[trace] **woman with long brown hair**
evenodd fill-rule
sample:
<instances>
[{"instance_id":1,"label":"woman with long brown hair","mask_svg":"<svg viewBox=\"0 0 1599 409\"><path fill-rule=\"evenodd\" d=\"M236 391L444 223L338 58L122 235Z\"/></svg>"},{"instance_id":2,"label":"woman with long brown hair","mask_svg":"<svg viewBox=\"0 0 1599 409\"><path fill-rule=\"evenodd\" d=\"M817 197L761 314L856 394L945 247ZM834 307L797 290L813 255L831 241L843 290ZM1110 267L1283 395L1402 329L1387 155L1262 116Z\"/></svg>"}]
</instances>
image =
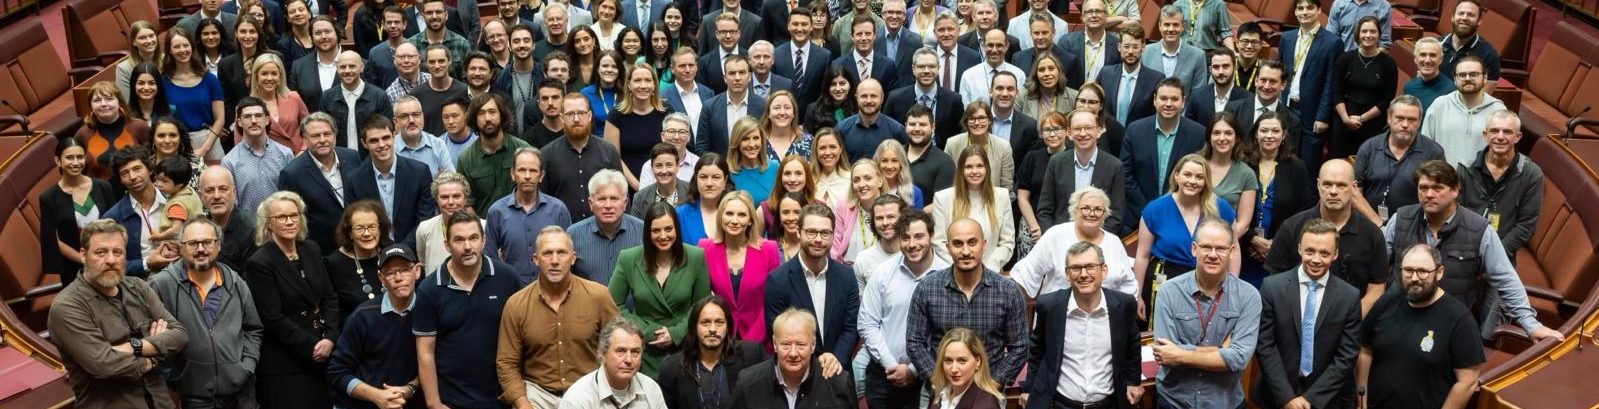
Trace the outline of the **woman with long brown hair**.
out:
<instances>
[{"instance_id":1,"label":"woman with long brown hair","mask_svg":"<svg viewBox=\"0 0 1599 409\"><path fill-rule=\"evenodd\" d=\"M958 179L951 188L944 189L935 194L931 211L937 226L947 226L956 220L970 217L981 226L985 236L984 267L997 272L1010 260L1015 248L1015 222L1007 189L993 186L988 156L982 147L972 146L962 150L956 160ZM933 240L936 254L946 261L952 260L945 245L948 241L947 229L935 229Z\"/></svg>"}]
</instances>

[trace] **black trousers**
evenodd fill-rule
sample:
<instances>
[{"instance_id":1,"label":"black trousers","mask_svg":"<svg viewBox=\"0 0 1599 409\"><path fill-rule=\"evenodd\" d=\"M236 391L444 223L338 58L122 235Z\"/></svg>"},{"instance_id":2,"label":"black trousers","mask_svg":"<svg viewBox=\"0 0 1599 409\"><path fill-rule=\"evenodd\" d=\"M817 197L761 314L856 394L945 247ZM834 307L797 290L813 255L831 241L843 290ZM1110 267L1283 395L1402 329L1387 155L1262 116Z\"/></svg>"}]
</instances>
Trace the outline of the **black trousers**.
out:
<instances>
[{"instance_id":1,"label":"black trousers","mask_svg":"<svg viewBox=\"0 0 1599 409\"><path fill-rule=\"evenodd\" d=\"M887 379L885 369L875 359L867 365L865 379L867 408L872 409L916 409L920 402L920 394L924 383L920 379L913 381L911 385L902 388L892 385Z\"/></svg>"}]
</instances>

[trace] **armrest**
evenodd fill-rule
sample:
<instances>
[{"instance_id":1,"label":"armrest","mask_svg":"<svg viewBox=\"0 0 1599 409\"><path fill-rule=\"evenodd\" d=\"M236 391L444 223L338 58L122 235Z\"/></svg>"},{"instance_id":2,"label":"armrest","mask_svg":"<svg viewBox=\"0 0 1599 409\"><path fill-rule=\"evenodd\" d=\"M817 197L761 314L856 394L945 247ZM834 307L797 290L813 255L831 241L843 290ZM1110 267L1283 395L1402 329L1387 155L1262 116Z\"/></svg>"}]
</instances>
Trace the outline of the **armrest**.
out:
<instances>
[{"instance_id":1,"label":"armrest","mask_svg":"<svg viewBox=\"0 0 1599 409\"><path fill-rule=\"evenodd\" d=\"M1549 301L1559 304L1565 301L1564 295L1551 289L1533 286L1525 286L1526 293L1530 296Z\"/></svg>"},{"instance_id":2,"label":"armrest","mask_svg":"<svg viewBox=\"0 0 1599 409\"><path fill-rule=\"evenodd\" d=\"M1513 68L1501 68L1500 73L1501 78L1507 79L1511 82L1519 87L1523 87L1531 74L1526 70Z\"/></svg>"},{"instance_id":3,"label":"armrest","mask_svg":"<svg viewBox=\"0 0 1599 409\"><path fill-rule=\"evenodd\" d=\"M1436 27L1440 20L1439 17L1422 15L1411 15L1410 19L1419 26L1423 28L1423 31L1430 31L1430 27Z\"/></svg>"},{"instance_id":4,"label":"armrest","mask_svg":"<svg viewBox=\"0 0 1599 409\"><path fill-rule=\"evenodd\" d=\"M75 68L68 70L68 74L73 80L74 84L78 84L91 78L105 69L102 66L95 65Z\"/></svg>"},{"instance_id":5,"label":"armrest","mask_svg":"<svg viewBox=\"0 0 1599 409\"><path fill-rule=\"evenodd\" d=\"M96 56L99 62L97 65L108 66L120 59L129 55L128 50L115 50L101 53Z\"/></svg>"},{"instance_id":6,"label":"armrest","mask_svg":"<svg viewBox=\"0 0 1599 409\"><path fill-rule=\"evenodd\" d=\"M1501 324L1495 327L1488 343L1494 349L1514 354L1525 350L1535 344L1528 333L1518 326L1511 324Z\"/></svg>"},{"instance_id":7,"label":"armrest","mask_svg":"<svg viewBox=\"0 0 1599 409\"><path fill-rule=\"evenodd\" d=\"M27 291L24 295L25 298L32 299L41 297L57 293L65 287L59 282L49 284L37 287Z\"/></svg>"},{"instance_id":8,"label":"armrest","mask_svg":"<svg viewBox=\"0 0 1599 409\"><path fill-rule=\"evenodd\" d=\"M15 125L20 126L21 131L17 133L3 133L3 135L26 135L31 134L30 122L26 116L18 114L9 114L7 115L0 115L0 129L5 129Z\"/></svg>"}]
</instances>

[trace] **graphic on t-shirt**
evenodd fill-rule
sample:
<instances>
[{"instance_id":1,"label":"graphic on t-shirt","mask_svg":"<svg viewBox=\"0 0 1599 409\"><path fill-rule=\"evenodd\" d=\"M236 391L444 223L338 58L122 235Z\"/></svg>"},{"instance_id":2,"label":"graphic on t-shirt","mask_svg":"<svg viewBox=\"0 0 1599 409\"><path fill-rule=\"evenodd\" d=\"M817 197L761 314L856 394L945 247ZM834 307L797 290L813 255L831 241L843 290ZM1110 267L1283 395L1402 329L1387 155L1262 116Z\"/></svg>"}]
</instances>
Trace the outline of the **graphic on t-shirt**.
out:
<instances>
[{"instance_id":1,"label":"graphic on t-shirt","mask_svg":"<svg viewBox=\"0 0 1599 409\"><path fill-rule=\"evenodd\" d=\"M1434 331L1428 330L1426 336L1421 340L1420 344L1420 348L1422 352L1430 353L1432 351L1434 344Z\"/></svg>"}]
</instances>

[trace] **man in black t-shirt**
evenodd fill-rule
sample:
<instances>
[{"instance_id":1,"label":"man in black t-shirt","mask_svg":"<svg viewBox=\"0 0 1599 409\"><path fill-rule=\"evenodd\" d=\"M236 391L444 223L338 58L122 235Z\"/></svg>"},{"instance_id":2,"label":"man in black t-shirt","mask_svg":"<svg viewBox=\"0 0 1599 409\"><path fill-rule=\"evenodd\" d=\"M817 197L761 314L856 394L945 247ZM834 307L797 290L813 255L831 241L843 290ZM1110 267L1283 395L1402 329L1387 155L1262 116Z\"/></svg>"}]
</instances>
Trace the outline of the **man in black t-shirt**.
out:
<instances>
[{"instance_id":1,"label":"man in black t-shirt","mask_svg":"<svg viewBox=\"0 0 1599 409\"><path fill-rule=\"evenodd\" d=\"M1447 297L1438 284L1444 273L1440 251L1426 244L1415 244L1402 253L1402 292L1390 292L1379 299L1362 325L1361 348L1356 370L1357 398L1365 402L1360 407L1383 408L1463 408L1472 395L1478 372L1477 368L1485 359L1475 319L1468 308L1453 297Z\"/></svg>"}]
</instances>

